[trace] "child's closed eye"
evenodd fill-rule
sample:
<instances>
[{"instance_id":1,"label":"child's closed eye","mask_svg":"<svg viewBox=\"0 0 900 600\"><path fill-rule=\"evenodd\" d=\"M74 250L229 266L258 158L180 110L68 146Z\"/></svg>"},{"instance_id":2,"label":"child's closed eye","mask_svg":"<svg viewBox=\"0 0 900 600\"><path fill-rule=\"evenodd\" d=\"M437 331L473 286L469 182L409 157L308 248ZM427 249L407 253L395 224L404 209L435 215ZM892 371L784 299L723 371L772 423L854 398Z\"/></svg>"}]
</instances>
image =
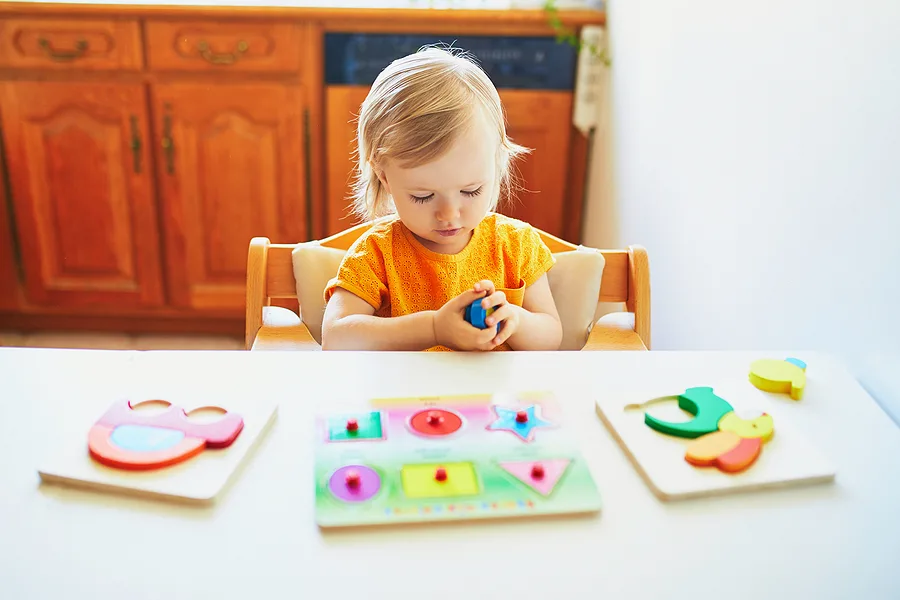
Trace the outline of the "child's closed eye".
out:
<instances>
[{"instance_id":1,"label":"child's closed eye","mask_svg":"<svg viewBox=\"0 0 900 600\"><path fill-rule=\"evenodd\" d=\"M410 195L411 200L416 203L426 203L434 197L433 193L426 196L422 196ZM461 190L461 193L469 197L475 197L482 193L483 185L474 190Z\"/></svg>"}]
</instances>

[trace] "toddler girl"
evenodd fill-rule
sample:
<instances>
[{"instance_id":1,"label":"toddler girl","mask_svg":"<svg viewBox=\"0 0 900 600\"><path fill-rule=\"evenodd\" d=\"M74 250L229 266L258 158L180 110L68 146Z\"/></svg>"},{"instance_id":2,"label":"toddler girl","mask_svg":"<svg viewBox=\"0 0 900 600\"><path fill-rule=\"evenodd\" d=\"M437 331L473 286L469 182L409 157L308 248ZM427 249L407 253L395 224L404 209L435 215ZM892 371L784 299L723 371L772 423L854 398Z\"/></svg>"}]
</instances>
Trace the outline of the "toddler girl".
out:
<instances>
[{"instance_id":1,"label":"toddler girl","mask_svg":"<svg viewBox=\"0 0 900 600\"><path fill-rule=\"evenodd\" d=\"M322 338L323 349L387 350L558 350L563 330L546 276L555 259L533 226L494 212L502 193L508 193L512 160L527 150L508 139L498 92L481 68L464 54L431 47L394 61L378 76L362 106L358 123L358 175L354 204L355 213L373 225L349 249L335 278L326 286ZM465 321L465 308L481 297L484 308L495 308L482 330Z\"/></svg>"}]
</instances>

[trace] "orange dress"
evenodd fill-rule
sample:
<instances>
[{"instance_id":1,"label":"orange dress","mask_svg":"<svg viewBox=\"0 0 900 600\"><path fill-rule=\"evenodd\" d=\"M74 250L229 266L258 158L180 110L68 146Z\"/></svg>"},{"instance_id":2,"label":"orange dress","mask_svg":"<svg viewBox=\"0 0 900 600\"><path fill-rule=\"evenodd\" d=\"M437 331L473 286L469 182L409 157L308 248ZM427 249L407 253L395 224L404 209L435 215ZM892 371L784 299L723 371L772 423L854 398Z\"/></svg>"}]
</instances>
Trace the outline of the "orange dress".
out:
<instances>
[{"instance_id":1,"label":"orange dress","mask_svg":"<svg viewBox=\"0 0 900 600\"><path fill-rule=\"evenodd\" d=\"M498 290L504 291L510 303L522 306L525 288L533 284L555 264L555 259L535 228L524 222L496 213L489 213L475 229L467 246L458 254L444 254L432 251L421 244L397 216L383 220L364 233L347 251L336 277L329 281L324 293L326 303L338 287L351 292L370 304L375 310L375 316L392 317L441 308L449 300L472 288L480 280L491 280ZM495 350L510 350L509 344L504 343ZM450 350L441 345L428 350Z\"/></svg>"}]
</instances>

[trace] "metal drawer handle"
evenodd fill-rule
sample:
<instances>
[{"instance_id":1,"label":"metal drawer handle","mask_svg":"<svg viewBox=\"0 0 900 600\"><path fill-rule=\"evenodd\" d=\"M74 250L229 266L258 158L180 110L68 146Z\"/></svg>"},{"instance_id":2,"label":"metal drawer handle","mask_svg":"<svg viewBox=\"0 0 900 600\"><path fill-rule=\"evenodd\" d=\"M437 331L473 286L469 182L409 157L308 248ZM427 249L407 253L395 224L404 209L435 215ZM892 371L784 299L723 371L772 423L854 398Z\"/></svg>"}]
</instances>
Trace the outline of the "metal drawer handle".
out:
<instances>
[{"instance_id":1,"label":"metal drawer handle","mask_svg":"<svg viewBox=\"0 0 900 600\"><path fill-rule=\"evenodd\" d=\"M52 60L61 61L68 61L75 60L83 56L88 49L88 42L82 38L77 41L73 50L57 50L52 48L49 41L45 38L39 38L38 43L41 48Z\"/></svg>"},{"instance_id":2,"label":"metal drawer handle","mask_svg":"<svg viewBox=\"0 0 900 600\"><path fill-rule=\"evenodd\" d=\"M171 129L172 125L172 120L170 112L172 106L167 102L164 106L165 112L163 116L163 136L161 140L161 146L165 154L166 172L171 175L175 173L174 157L175 147Z\"/></svg>"},{"instance_id":3,"label":"metal drawer handle","mask_svg":"<svg viewBox=\"0 0 900 600\"><path fill-rule=\"evenodd\" d=\"M138 124L138 119L136 115L131 115L130 120L132 136L130 146L133 153L133 165L135 173L141 173L141 145L142 147L140 131Z\"/></svg>"},{"instance_id":4,"label":"metal drawer handle","mask_svg":"<svg viewBox=\"0 0 900 600\"><path fill-rule=\"evenodd\" d=\"M240 56L244 54L249 48L249 44L242 40L238 42L235 52L218 54L211 51L206 41L199 41L198 46L200 56L207 61L213 64L232 64L236 62Z\"/></svg>"}]
</instances>

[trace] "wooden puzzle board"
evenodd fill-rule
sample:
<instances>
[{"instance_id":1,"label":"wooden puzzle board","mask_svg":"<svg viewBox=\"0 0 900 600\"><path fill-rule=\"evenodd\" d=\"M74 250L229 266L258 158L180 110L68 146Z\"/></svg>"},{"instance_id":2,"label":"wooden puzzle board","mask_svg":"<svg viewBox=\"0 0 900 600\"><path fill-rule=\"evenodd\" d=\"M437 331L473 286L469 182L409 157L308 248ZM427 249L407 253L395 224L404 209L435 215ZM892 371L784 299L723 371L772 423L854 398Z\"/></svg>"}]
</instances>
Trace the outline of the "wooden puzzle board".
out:
<instances>
[{"instance_id":1,"label":"wooden puzzle board","mask_svg":"<svg viewBox=\"0 0 900 600\"><path fill-rule=\"evenodd\" d=\"M354 411L319 414L316 422L315 456L316 519L321 528L518 517L599 512L601 505L598 489L560 408L552 394L538 393L385 399L377 399ZM528 419L520 423L516 420L522 411ZM349 420L354 422L352 432L346 427Z\"/></svg>"},{"instance_id":2,"label":"wooden puzzle board","mask_svg":"<svg viewBox=\"0 0 900 600\"><path fill-rule=\"evenodd\" d=\"M262 397L248 397L235 395L222 403L221 408L239 414L243 420L243 427L237 437L229 446L222 448L208 448L183 462L154 470L139 471L116 468L102 464L89 455L88 438L91 428L105 412L91 413L85 412L81 421L62 432L62 439L54 444L54 452L38 469L41 479L46 482L120 493L145 496L191 503L208 503L215 500L232 478L273 421L277 411L277 404ZM184 398L165 400L188 412L209 405L186 402ZM136 405L151 398L123 399L111 398L108 407L129 401Z\"/></svg>"},{"instance_id":3,"label":"wooden puzzle board","mask_svg":"<svg viewBox=\"0 0 900 600\"><path fill-rule=\"evenodd\" d=\"M752 386L745 376L704 380L674 376L664 385L638 381L627 389L605 395L595 402L598 415L654 494L662 500L677 500L785 486L829 482L835 478L834 468L822 453L809 442L803 432L802 407L786 395L763 392ZM692 440L663 434L644 424L644 411L666 421L688 421L692 416L679 408L676 400L651 404L643 410L625 410L626 405L643 403L655 398L678 395L693 387L712 387L715 393L733 406L737 414L762 411L772 416L774 423L774 436L763 444L761 454L749 468L740 473L725 473L713 467L697 467L685 461L685 449Z\"/></svg>"}]
</instances>

